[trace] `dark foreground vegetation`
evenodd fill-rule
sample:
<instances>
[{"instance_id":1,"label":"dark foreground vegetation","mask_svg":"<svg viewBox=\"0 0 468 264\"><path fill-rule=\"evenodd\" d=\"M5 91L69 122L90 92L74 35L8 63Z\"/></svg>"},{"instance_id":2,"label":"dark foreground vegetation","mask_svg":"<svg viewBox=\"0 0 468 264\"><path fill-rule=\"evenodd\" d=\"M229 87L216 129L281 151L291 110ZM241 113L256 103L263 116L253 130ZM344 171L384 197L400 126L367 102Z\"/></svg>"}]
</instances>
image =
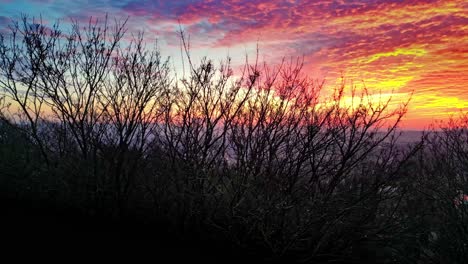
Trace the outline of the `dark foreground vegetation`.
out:
<instances>
[{"instance_id":1,"label":"dark foreground vegetation","mask_svg":"<svg viewBox=\"0 0 468 264\"><path fill-rule=\"evenodd\" d=\"M468 117L463 115L440 127L438 131L425 133L415 144L399 144L398 126L407 110L407 102L398 105L381 97L341 86L331 93L321 90L323 84L307 77L301 70L301 61L287 61L275 66L248 60L238 73L233 70L228 59L218 64L208 59L193 62L185 35L181 33L186 65L190 70L176 75L156 48L149 47L142 34L132 35L125 32L125 22L108 23L104 21L74 26L66 32L61 32L59 26L47 27L40 22L25 18L13 24L0 39L0 190L8 237L41 243L49 238L74 244L92 244L129 246L161 256L191 260L197 257L206 261L237 261L369 263L465 263L468 258L468 206L464 195L468 193Z\"/></svg>"}]
</instances>

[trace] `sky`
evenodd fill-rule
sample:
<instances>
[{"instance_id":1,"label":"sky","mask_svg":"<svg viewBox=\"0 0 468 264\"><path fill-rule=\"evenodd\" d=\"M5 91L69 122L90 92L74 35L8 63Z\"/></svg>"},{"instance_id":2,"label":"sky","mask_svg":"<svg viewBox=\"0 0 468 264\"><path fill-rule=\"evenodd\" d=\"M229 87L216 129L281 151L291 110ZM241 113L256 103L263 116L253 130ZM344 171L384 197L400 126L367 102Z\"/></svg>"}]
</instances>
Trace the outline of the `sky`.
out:
<instances>
[{"instance_id":1,"label":"sky","mask_svg":"<svg viewBox=\"0 0 468 264\"><path fill-rule=\"evenodd\" d=\"M158 39L163 55L180 58L180 40L177 32L181 26L190 37L192 54L197 57L207 56L216 60L231 56L234 64L241 64L245 59L245 55L254 53L258 44L261 59L271 63L279 63L282 58L304 57L304 72L314 78L325 80L325 90L335 87L340 77L344 76L348 84L387 94L392 93L395 101L404 101L412 95L408 113L402 125L408 129L424 129L435 121L444 119L468 108L468 2L461 0L447 1L443 0L345 1L319 0L315 1L287 0L188 0L172 1L157 0L151 1L129 0L114 1L106 0L0 0L0 33L9 22L23 14L42 18L45 23L51 23L59 18L65 25L71 18L85 22L91 17L103 17L106 12L111 17L122 18L129 17L128 27L130 32L144 30L148 39Z\"/></svg>"}]
</instances>

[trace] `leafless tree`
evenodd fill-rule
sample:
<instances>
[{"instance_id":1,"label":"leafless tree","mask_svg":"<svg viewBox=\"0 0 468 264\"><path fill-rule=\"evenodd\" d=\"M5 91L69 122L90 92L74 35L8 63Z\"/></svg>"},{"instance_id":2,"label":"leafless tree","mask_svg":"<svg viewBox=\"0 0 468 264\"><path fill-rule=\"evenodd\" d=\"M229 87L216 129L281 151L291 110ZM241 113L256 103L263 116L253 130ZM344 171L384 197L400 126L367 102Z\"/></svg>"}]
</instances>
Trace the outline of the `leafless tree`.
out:
<instances>
[{"instance_id":1,"label":"leafless tree","mask_svg":"<svg viewBox=\"0 0 468 264\"><path fill-rule=\"evenodd\" d=\"M95 20L82 27L77 21L73 21L71 32L63 33L56 24L51 30L40 21L23 17L21 23L16 23L11 26L11 35L2 36L0 48L2 74L1 83L5 90L5 95L20 109L16 113L22 118L18 122L24 122L26 129L39 146L47 164L53 155L57 166L73 170L70 181L82 181L72 185L85 187L78 193L85 193L85 197L97 199L106 192L115 195L120 207L127 200L135 169L149 142L148 138L156 123L158 98L160 92L166 89L168 77L167 63L163 61L157 49L146 49L142 34L138 35L124 48L122 41L125 31L126 20L122 22L116 21L112 26L106 17L103 21ZM109 164L103 167L102 160Z\"/></svg>"},{"instance_id":2,"label":"leafless tree","mask_svg":"<svg viewBox=\"0 0 468 264\"><path fill-rule=\"evenodd\" d=\"M135 175L146 165L140 161L148 154L148 149L154 141L156 130L160 124L161 108L161 98L168 89L170 83L168 61L162 58L157 48L149 50L145 45L143 34L141 33L133 39L127 49L119 48L111 66L111 75L104 86L104 92L100 94L99 103L100 110L103 114L102 121L105 125L104 137L102 147L103 155L109 164L110 175L109 180L113 181L115 195L120 206L124 205L131 189L135 187Z\"/></svg>"},{"instance_id":3,"label":"leafless tree","mask_svg":"<svg viewBox=\"0 0 468 264\"><path fill-rule=\"evenodd\" d=\"M256 63L252 65L246 64L240 78L229 83L233 76L228 65L222 65L217 71L210 60L203 59L198 67L191 60L187 44L184 45L191 71L187 79L183 79L164 98L165 117L159 133L159 141L170 165L161 177L168 177L173 187L160 191L164 193L173 190L173 195L161 195L173 199L176 213L184 224L191 218L226 234L242 246L254 237L278 258L295 251L306 252L305 259L333 258L330 252L334 252L338 258L361 242L390 236L393 229L400 198L404 193L395 182L396 175L415 150L404 152L397 147L398 134L396 130L407 109L407 101L391 110L391 99L384 100L363 90L360 95L355 88L350 91L351 104L345 101L345 84L338 88L329 100L323 100L320 95L324 83L311 80L302 73L302 60L284 62L276 67Z\"/></svg>"},{"instance_id":4,"label":"leafless tree","mask_svg":"<svg viewBox=\"0 0 468 264\"><path fill-rule=\"evenodd\" d=\"M424 201L421 206L429 218L424 225L426 236L424 245L425 249L425 256L428 261L440 262L447 261L454 263L464 263L468 255L468 247L467 243L468 237L468 176L467 172L468 166L468 115L462 112L459 116L450 118L446 123L438 124L427 136L427 144L422 155L424 159L419 164L420 169L417 174L419 178L417 192Z\"/></svg>"}]
</instances>

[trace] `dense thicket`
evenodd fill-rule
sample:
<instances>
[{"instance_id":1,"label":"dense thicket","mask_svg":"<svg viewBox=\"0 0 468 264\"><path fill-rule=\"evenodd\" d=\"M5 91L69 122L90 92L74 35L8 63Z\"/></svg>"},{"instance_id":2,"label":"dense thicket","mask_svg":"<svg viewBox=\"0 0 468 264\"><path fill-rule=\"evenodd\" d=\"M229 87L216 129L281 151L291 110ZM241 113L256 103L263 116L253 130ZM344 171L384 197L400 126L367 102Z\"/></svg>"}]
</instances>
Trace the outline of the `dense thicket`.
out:
<instances>
[{"instance_id":1,"label":"dense thicket","mask_svg":"<svg viewBox=\"0 0 468 264\"><path fill-rule=\"evenodd\" d=\"M467 193L468 145L467 118L454 120L445 126L441 132L429 133L416 144L405 146L398 143L398 126L407 109L407 101L395 107L390 100L351 88L349 97L344 84L332 92L322 91L323 83L315 81L303 73L301 60L284 61L276 66L249 60L238 73L231 68L229 57L218 65L207 58L193 62L183 32L181 38L190 70L185 76L176 75L157 48L145 43L143 34L128 36L124 22L91 22L83 27L76 22L65 34L57 24L50 28L37 21L25 18L11 25L10 31L0 37L0 86L1 90L0 141L0 186L3 196L48 200L64 207L80 208L85 214L124 217L131 214L168 221L170 229L179 234L194 233L207 239L228 241L235 246L254 250L266 260L284 259L310 262L333 261L348 262L368 260L373 263L464 262L467 256L468 217L463 195Z\"/></svg>"}]
</instances>

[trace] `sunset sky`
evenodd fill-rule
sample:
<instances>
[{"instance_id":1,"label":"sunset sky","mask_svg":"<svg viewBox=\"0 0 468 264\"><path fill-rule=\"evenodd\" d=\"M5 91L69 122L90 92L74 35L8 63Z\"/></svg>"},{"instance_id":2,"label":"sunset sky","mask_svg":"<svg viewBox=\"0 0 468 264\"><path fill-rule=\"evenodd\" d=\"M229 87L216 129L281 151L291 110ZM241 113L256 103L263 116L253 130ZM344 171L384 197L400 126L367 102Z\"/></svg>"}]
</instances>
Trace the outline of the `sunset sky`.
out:
<instances>
[{"instance_id":1,"label":"sunset sky","mask_svg":"<svg viewBox=\"0 0 468 264\"><path fill-rule=\"evenodd\" d=\"M234 58L234 64L240 64L246 54L252 54L258 42L260 50L260 58L269 62L279 62L282 57L304 56L306 72L317 78L325 78L327 87L333 87L341 74L358 86L366 85L370 90L381 90L384 94L393 91L395 100L405 100L413 93L410 109L404 124L404 128L419 129L426 127L435 119L443 119L461 109L468 109L468 2L463 0L447 1L422 0L418 1L331 1L322 0L312 1L284 0L280 1L234 0L128 1L94 0L90 1L16 0L0 0L0 31L4 30L11 18L17 18L22 13L37 17L41 15L45 23L51 23L56 19L63 19L63 24L68 24L70 17L85 22L91 16L102 17L106 12L112 17L130 17L129 26L130 31L145 30L148 38L158 38L163 54L177 59L180 55L180 41L176 33L180 24L190 36L193 53L198 57L205 55L216 60L221 59L229 55Z\"/></svg>"}]
</instances>

